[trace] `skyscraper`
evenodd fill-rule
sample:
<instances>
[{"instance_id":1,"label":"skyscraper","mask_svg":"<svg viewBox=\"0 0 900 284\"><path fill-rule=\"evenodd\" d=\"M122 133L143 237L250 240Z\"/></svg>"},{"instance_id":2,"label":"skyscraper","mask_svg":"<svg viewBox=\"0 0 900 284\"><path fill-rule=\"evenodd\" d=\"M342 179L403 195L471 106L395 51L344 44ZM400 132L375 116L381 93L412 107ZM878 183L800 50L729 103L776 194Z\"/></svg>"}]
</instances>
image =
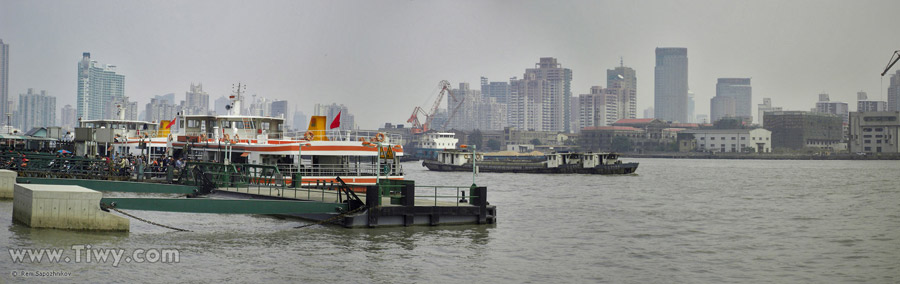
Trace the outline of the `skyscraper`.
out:
<instances>
[{"instance_id":1,"label":"skyscraper","mask_svg":"<svg viewBox=\"0 0 900 284\"><path fill-rule=\"evenodd\" d=\"M750 78L719 78L716 87L716 95L711 102L711 123L725 117L738 117L748 121L752 121L752 90ZM712 106L712 102L721 102L716 110L716 106ZM723 98L732 98L730 100Z\"/></svg>"},{"instance_id":2,"label":"skyscraper","mask_svg":"<svg viewBox=\"0 0 900 284\"><path fill-rule=\"evenodd\" d=\"M636 118L637 111L636 92L636 74L635 70L620 63L620 66L607 70L607 89L618 89L618 108L617 112L620 119L632 119Z\"/></svg>"},{"instance_id":3,"label":"skyscraper","mask_svg":"<svg viewBox=\"0 0 900 284\"><path fill-rule=\"evenodd\" d=\"M314 116L326 116L327 121L326 123L330 126L335 117L340 113L340 127L335 129L344 130L355 130L356 126L355 122L354 115L351 114L346 106L342 104L340 105L334 103L330 105L320 104L314 104Z\"/></svg>"},{"instance_id":4,"label":"skyscraper","mask_svg":"<svg viewBox=\"0 0 900 284\"><path fill-rule=\"evenodd\" d=\"M688 115L688 119L687 123L694 122L695 110L695 94L691 91L689 89L688 94L688 109L687 107Z\"/></svg>"},{"instance_id":5,"label":"skyscraper","mask_svg":"<svg viewBox=\"0 0 900 284\"><path fill-rule=\"evenodd\" d=\"M72 106L67 104L61 109L59 125L64 129L69 130L74 130L77 122L76 114L76 110Z\"/></svg>"},{"instance_id":6,"label":"skyscraper","mask_svg":"<svg viewBox=\"0 0 900 284\"><path fill-rule=\"evenodd\" d=\"M128 97L123 97L104 102L104 114L103 119L117 119L131 120L133 121L138 119L137 102L130 101Z\"/></svg>"},{"instance_id":7,"label":"skyscraper","mask_svg":"<svg viewBox=\"0 0 900 284\"><path fill-rule=\"evenodd\" d=\"M78 84L76 108L78 119L87 120L104 119L106 103L111 101L124 99L124 75L116 74L114 65L107 65L102 68L98 66L97 62L90 59L90 53L85 52L82 59L78 65Z\"/></svg>"},{"instance_id":8,"label":"skyscraper","mask_svg":"<svg viewBox=\"0 0 900 284\"><path fill-rule=\"evenodd\" d=\"M4 43L0 38L0 111L0 115L11 112L12 111L9 107L8 87L9 67L9 45Z\"/></svg>"},{"instance_id":9,"label":"skyscraper","mask_svg":"<svg viewBox=\"0 0 900 284\"><path fill-rule=\"evenodd\" d=\"M773 106L770 98L763 98L763 103L758 105L758 110L759 116L758 114L757 120L760 125L760 126L764 126L764 117L766 112L770 112L781 111L783 110L782 107L777 107Z\"/></svg>"},{"instance_id":10,"label":"skyscraper","mask_svg":"<svg viewBox=\"0 0 900 284\"><path fill-rule=\"evenodd\" d=\"M819 100L816 104L815 112L834 114L839 117L841 117L844 123L849 123L849 108L847 103L835 101L830 101L829 94L819 94Z\"/></svg>"},{"instance_id":11,"label":"skyscraper","mask_svg":"<svg viewBox=\"0 0 900 284\"><path fill-rule=\"evenodd\" d=\"M620 89L604 89L599 86L592 86L589 94L581 94L578 98L578 117L578 130L588 127L608 126L621 118L619 112L619 101Z\"/></svg>"},{"instance_id":12,"label":"skyscraper","mask_svg":"<svg viewBox=\"0 0 900 284\"><path fill-rule=\"evenodd\" d=\"M887 111L887 102L881 101L868 100L866 92L861 91L857 93L858 103L857 112L870 112L883 111Z\"/></svg>"},{"instance_id":13,"label":"skyscraper","mask_svg":"<svg viewBox=\"0 0 900 284\"><path fill-rule=\"evenodd\" d=\"M202 88L202 84L195 85L191 83L189 91L186 94L185 104L183 110L185 114L190 115L207 115L209 112L209 96Z\"/></svg>"},{"instance_id":14,"label":"skyscraper","mask_svg":"<svg viewBox=\"0 0 900 284\"><path fill-rule=\"evenodd\" d=\"M897 70L895 74L891 74L890 83L887 94L888 98L888 111L900 111L900 70Z\"/></svg>"},{"instance_id":15,"label":"skyscraper","mask_svg":"<svg viewBox=\"0 0 900 284\"><path fill-rule=\"evenodd\" d=\"M714 96L710 101L710 110L711 122L715 122L723 118L730 117L735 117L735 107L736 103L734 97L726 96Z\"/></svg>"},{"instance_id":16,"label":"skyscraper","mask_svg":"<svg viewBox=\"0 0 900 284\"><path fill-rule=\"evenodd\" d=\"M46 91L43 90L38 93L34 93L33 89L29 88L26 94L19 94L18 113L18 127L23 131L28 131L35 127L47 127L56 125L56 97L48 96Z\"/></svg>"},{"instance_id":17,"label":"skyscraper","mask_svg":"<svg viewBox=\"0 0 900 284\"><path fill-rule=\"evenodd\" d=\"M508 122L509 126L524 130L547 131L570 131L571 89L572 71L566 68L562 68L555 58L549 57L544 57L532 68L527 68L522 80L510 79L510 92L508 108Z\"/></svg>"},{"instance_id":18,"label":"skyscraper","mask_svg":"<svg viewBox=\"0 0 900 284\"><path fill-rule=\"evenodd\" d=\"M151 99L150 103L145 106L145 111L146 115L145 120L152 122L157 123L163 120L168 120L170 121L175 118L176 114L178 111L177 107L169 101L163 97L158 96Z\"/></svg>"},{"instance_id":19,"label":"skyscraper","mask_svg":"<svg viewBox=\"0 0 900 284\"><path fill-rule=\"evenodd\" d=\"M685 122L688 121L688 101L687 97L688 87L688 67L687 48L656 48L656 57L654 98L655 118L671 121Z\"/></svg>"},{"instance_id":20,"label":"skyscraper","mask_svg":"<svg viewBox=\"0 0 900 284\"><path fill-rule=\"evenodd\" d=\"M301 111L298 110L294 111L293 118L292 129L299 131L305 130L308 129L307 120L307 116ZM296 105L295 108L296 109Z\"/></svg>"},{"instance_id":21,"label":"skyscraper","mask_svg":"<svg viewBox=\"0 0 900 284\"><path fill-rule=\"evenodd\" d=\"M290 127L293 122L290 118L290 114L288 108L288 101L284 100L276 100L271 103L269 112L272 117L279 117L284 119L285 128Z\"/></svg>"},{"instance_id":22,"label":"skyscraper","mask_svg":"<svg viewBox=\"0 0 900 284\"><path fill-rule=\"evenodd\" d=\"M510 90L509 89L509 82L489 82L487 77L481 77L481 90L482 96L489 98L496 98L496 103L507 104Z\"/></svg>"}]
</instances>

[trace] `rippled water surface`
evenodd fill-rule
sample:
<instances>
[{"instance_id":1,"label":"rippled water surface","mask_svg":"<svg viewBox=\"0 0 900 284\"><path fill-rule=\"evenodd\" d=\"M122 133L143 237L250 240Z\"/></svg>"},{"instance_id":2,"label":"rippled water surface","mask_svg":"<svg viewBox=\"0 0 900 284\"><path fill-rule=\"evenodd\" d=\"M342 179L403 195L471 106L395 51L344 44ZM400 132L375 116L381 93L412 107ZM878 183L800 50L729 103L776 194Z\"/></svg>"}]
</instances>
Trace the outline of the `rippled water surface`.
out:
<instances>
[{"instance_id":1,"label":"rippled water surface","mask_svg":"<svg viewBox=\"0 0 900 284\"><path fill-rule=\"evenodd\" d=\"M0 238L4 249L0 261L0 279L9 281L70 282L185 282L200 283L241 282L341 282L350 283L445 282L476 283L485 282L734 283L900 283L900 161L789 161L629 159L641 163L637 175L617 176L500 174L479 174L477 183L488 187L488 200L498 207L498 224L489 226L458 226L358 229L318 226L293 230L304 221L261 216L193 214L134 211L130 213L172 226L187 228L194 232L175 232L132 220L130 234L31 229L11 222L12 201L0 201ZM14 263L6 253L9 248L68 248L85 243L97 248L149 249L171 247L180 251L180 263L124 263L116 267L109 263ZM405 163L408 178L420 184L444 184L463 185L471 183L471 173L429 173L417 163ZM12 278L11 271L69 271L72 276L52 278Z\"/></svg>"}]
</instances>

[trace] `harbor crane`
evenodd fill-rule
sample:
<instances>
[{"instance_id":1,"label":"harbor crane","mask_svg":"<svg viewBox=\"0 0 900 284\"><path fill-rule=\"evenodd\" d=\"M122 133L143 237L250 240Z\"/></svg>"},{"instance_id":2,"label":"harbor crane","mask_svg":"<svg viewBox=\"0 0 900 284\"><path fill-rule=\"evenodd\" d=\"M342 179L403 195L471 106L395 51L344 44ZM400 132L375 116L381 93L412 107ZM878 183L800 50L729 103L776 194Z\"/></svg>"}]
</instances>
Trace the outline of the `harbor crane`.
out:
<instances>
[{"instance_id":1,"label":"harbor crane","mask_svg":"<svg viewBox=\"0 0 900 284\"><path fill-rule=\"evenodd\" d=\"M884 70L881 74L882 78L900 59L900 50L894 51L894 52L892 56Z\"/></svg>"},{"instance_id":2,"label":"harbor crane","mask_svg":"<svg viewBox=\"0 0 900 284\"><path fill-rule=\"evenodd\" d=\"M412 124L412 128L411 132L415 134L427 132L430 128L435 116L437 113L444 96L445 92L451 99L455 101L457 100L450 90L450 83L446 80L442 80L439 84L440 91L429 112L426 112L422 107L416 106L412 114L407 122ZM425 115L425 122L421 123L419 119L419 114Z\"/></svg>"}]
</instances>

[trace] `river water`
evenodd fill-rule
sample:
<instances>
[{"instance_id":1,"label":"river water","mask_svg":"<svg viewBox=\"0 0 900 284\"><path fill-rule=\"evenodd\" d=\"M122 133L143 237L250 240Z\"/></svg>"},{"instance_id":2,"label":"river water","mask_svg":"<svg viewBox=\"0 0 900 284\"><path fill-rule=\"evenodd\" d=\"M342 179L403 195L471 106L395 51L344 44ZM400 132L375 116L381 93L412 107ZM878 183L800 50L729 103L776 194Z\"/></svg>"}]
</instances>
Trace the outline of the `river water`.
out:
<instances>
[{"instance_id":1,"label":"river water","mask_svg":"<svg viewBox=\"0 0 900 284\"><path fill-rule=\"evenodd\" d=\"M739 160L630 159L641 163L636 175L619 176L502 174L480 173L476 183L488 187L489 202L498 207L498 224L487 226L459 226L359 229L320 226L292 229L305 221L262 216L195 214L131 211L134 215L194 232L176 232L132 220L130 233L85 232L28 228L11 222L12 201L0 201L0 239L4 255L0 256L0 279L10 282L180 282L203 283L237 282L445 283L451 282L550 283L900 283L900 163L893 161L787 161ZM105 249L118 248L132 254L135 250L177 249L179 263L49 262L17 263L5 252L11 249L64 249L63 255L75 257L74 245ZM405 163L406 176L420 184L471 184L471 174L428 172L417 163ZM21 275L49 271L63 272L71 275L45 277Z\"/></svg>"}]
</instances>

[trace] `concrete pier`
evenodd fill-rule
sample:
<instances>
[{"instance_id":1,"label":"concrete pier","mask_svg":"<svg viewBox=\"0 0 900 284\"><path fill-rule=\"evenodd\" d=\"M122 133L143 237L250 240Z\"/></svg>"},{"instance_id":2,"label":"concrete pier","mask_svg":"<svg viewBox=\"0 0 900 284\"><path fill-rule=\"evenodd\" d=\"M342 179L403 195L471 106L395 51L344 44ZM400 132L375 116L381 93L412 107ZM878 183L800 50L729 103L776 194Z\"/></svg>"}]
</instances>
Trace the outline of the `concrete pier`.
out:
<instances>
[{"instance_id":1,"label":"concrete pier","mask_svg":"<svg viewBox=\"0 0 900 284\"><path fill-rule=\"evenodd\" d=\"M7 170L0 170L0 199L12 199L14 196L14 186L16 182L16 178L17 174L15 171Z\"/></svg>"},{"instance_id":2,"label":"concrete pier","mask_svg":"<svg viewBox=\"0 0 900 284\"><path fill-rule=\"evenodd\" d=\"M13 219L33 228L48 228L94 230L129 231L129 219L100 210L101 192L88 189L79 186L61 185L15 184L15 197L13 207Z\"/></svg>"}]
</instances>

